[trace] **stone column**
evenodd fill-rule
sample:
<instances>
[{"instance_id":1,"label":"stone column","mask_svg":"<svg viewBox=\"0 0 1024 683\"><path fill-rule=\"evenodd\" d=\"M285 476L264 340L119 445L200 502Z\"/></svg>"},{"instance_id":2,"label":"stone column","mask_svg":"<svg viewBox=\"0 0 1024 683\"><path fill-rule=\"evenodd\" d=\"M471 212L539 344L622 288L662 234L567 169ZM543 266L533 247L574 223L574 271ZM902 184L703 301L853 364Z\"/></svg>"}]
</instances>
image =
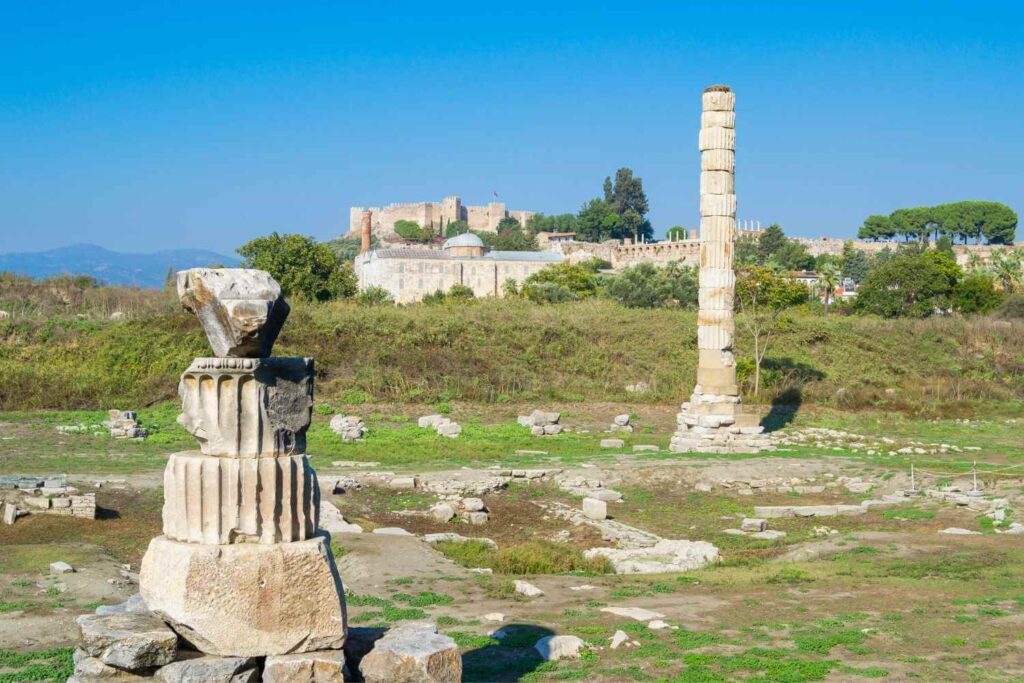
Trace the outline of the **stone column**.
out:
<instances>
[{"instance_id":1,"label":"stone column","mask_svg":"<svg viewBox=\"0 0 1024 683\"><path fill-rule=\"evenodd\" d=\"M305 455L305 434L311 419L314 368L312 359L270 357L272 346L289 312L278 285L266 272L240 269L194 269L178 273L178 294L184 306L197 315L217 355L195 359L182 376L179 388L183 411L178 420L199 442L201 450L171 454L164 475L163 535L152 540L142 563L139 588L148 607L203 653L222 656L252 657L341 648L345 638L345 607L341 581L329 547L329 537L318 528L319 492L316 476Z\"/></svg>"},{"instance_id":2,"label":"stone column","mask_svg":"<svg viewBox=\"0 0 1024 683\"><path fill-rule=\"evenodd\" d=\"M372 216L372 212L369 210L363 210L362 214L361 235L361 242L360 255L366 253L370 250L371 246Z\"/></svg>"},{"instance_id":3,"label":"stone column","mask_svg":"<svg viewBox=\"0 0 1024 683\"><path fill-rule=\"evenodd\" d=\"M736 235L735 146L735 95L727 86L717 85L705 89L702 98L702 113L698 144L701 156L700 199L700 228L699 305L697 325L698 362L696 387L678 417L679 428L670 443L672 451L729 452L748 452L761 450L768 445L766 439L755 437L762 431L756 414L742 409L736 380L734 302L735 281L734 250Z\"/></svg>"}]
</instances>

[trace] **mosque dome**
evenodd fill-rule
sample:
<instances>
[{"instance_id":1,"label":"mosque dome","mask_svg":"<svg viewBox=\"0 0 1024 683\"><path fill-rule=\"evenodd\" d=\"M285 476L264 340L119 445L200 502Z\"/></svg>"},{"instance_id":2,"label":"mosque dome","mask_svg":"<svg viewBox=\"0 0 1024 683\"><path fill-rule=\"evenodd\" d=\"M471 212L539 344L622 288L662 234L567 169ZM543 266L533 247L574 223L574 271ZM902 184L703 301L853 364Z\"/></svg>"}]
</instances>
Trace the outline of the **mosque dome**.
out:
<instances>
[{"instance_id":1,"label":"mosque dome","mask_svg":"<svg viewBox=\"0 0 1024 683\"><path fill-rule=\"evenodd\" d=\"M478 236L470 232L466 232L446 240L443 244L442 249L447 250L453 248L477 248L483 250L484 244Z\"/></svg>"}]
</instances>

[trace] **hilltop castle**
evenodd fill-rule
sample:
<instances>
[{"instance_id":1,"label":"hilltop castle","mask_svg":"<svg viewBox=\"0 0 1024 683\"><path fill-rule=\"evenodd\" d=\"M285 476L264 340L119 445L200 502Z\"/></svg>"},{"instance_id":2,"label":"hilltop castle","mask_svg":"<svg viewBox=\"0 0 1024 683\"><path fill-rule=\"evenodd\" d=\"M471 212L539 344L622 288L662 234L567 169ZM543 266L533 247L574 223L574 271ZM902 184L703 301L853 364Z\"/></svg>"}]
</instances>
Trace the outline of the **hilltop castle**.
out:
<instances>
[{"instance_id":1,"label":"hilltop castle","mask_svg":"<svg viewBox=\"0 0 1024 683\"><path fill-rule=\"evenodd\" d=\"M462 204L459 196L447 196L440 202L429 201L405 204L391 204L385 207L351 207L350 212L350 234L358 234L361 228L362 215L364 210L372 211L372 230L377 237L385 242L398 238L393 225L400 220L408 220L416 223L421 227L433 226L442 236L449 223L459 220L467 221L470 230L495 232L501 220L507 217L515 218L524 227L527 221L536 212L520 210L507 210L503 202L492 202L484 206L467 206Z\"/></svg>"}]
</instances>

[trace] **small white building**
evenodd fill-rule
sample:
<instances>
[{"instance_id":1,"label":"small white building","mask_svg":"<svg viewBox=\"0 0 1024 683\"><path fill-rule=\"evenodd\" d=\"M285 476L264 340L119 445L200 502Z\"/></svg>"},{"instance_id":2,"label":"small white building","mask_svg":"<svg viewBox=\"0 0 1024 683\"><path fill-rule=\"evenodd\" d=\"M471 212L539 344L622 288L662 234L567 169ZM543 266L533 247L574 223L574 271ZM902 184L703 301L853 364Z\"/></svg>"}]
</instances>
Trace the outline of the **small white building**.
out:
<instances>
[{"instance_id":1,"label":"small white building","mask_svg":"<svg viewBox=\"0 0 1024 683\"><path fill-rule=\"evenodd\" d=\"M455 284L471 287L476 297L503 296L503 282L512 279L521 287L526 278L544 268L564 261L564 255L554 252L488 251L479 237L470 232L446 240L441 249L409 247L388 248L372 250L355 257L355 267L360 291L373 287L379 287L389 292L397 303L411 303L439 290L446 292Z\"/></svg>"}]
</instances>

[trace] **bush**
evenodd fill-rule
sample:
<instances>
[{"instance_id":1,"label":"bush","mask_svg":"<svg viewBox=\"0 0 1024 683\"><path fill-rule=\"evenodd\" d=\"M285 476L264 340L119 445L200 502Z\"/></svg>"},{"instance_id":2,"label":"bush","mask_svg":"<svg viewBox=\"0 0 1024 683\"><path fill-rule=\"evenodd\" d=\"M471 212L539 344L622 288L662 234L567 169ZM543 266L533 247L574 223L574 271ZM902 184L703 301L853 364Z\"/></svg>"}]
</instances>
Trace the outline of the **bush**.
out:
<instances>
[{"instance_id":1,"label":"bush","mask_svg":"<svg viewBox=\"0 0 1024 683\"><path fill-rule=\"evenodd\" d=\"M1012 294L1005 297L997 312L997 316L1004 319L1024 319L1024 294Z\"/></svg>"},{"instance_id":2,"label":"bush","mask_svg":"<svg viewBox=\"0 0 1024 683\"><path fill-rule=\"evenodd\" d=\"M356 295L354 299L357 304L367 306L378 306L382 305L393 304L394 300L389 292L384 288L377 286L371 286Z\"/></svg>"},{"instance_id":3,"label":"bush","mask_svg":"<svg viewBox=\"0 0 1024 683\"><path fill-rule=\"evenodd\" d=\"M549 304L564 303L575 301L579 298L571 291L566 287L555 283L547 282L548 283L530 284L524 285L523 292L528 300L534 303L543 304Z\"/></svg>"},{"instance_id":4,"label":"bush","mask_svg":"<svg viewBox=\"0 0 1024 683\"><path fill-rule=\"evenodd\" d=\"M416 222L408 220L400 220L395 222L394 227L394 231L401 237L412 240L423 241L429 240L432 236L432 232L428 229L421 228Z\"/></svg>"},{"instance_id":5,"label":"bush","mask_svg":"<svg viewBox=\"0 0 1024 683\"><path fill-rule=\"evenodd\" d=\"M524 283L523 292L532 301L540 303L558 303L591 297L597 293L597 279L593 270L587 266L582 264L559 263L545 268L529 276ZM554 285L561 289L552 288L547 285Z\"/></svg>"},{"instance_id":6,"label":"bush","mask_svg":"<svg viewBox=\"0 0 1024 683\"><path fill-rule=\"evenodd\" d=\"M357 281L351 263L344 261L326 244L317 243L313 238L295 234L281 235L275 232L268 236L255 239L240 247L237 252L244 257L246 266L267 271L280 285L283 293L312 301L325 301L337 298L354 296L357 289Z\"/></svg>"},{"instance_id":7,"label":"bush","mask_svg":"<svg viewBox=\"0 0 1024 683\"><path fill-rule=\"evenodd\" d=\"M1002 301L1002 295L995 289L993 276L983 273L971 273L958 282L953 288L952 301L954 309L963 314L988 313L996 309Z\"/></svg>"},{"instance_id":8,"label":"bush","mask_svg":"<svg viewBox=\"0 0 1024 683\"><path fill-rule=\"evenodd\" d=\"M472 288L465 285L459 284L454 284L449 290L446 297L451 300L470 300L476 298Z\"/></svg>"},{"instance_id":9,"label":"bush","mask_svg":"<svg viewBox=\"0 0 1024 683\"><path fill-rule=\"evenodd\" d=\"M635 308L656 308L668 306L694 307L697 303L697 280L696 269L675 264L660 268L648 263L642 263L625 269L611 279L606 288L606 294L626 307Z\"/></svg>"}]
</instances>

